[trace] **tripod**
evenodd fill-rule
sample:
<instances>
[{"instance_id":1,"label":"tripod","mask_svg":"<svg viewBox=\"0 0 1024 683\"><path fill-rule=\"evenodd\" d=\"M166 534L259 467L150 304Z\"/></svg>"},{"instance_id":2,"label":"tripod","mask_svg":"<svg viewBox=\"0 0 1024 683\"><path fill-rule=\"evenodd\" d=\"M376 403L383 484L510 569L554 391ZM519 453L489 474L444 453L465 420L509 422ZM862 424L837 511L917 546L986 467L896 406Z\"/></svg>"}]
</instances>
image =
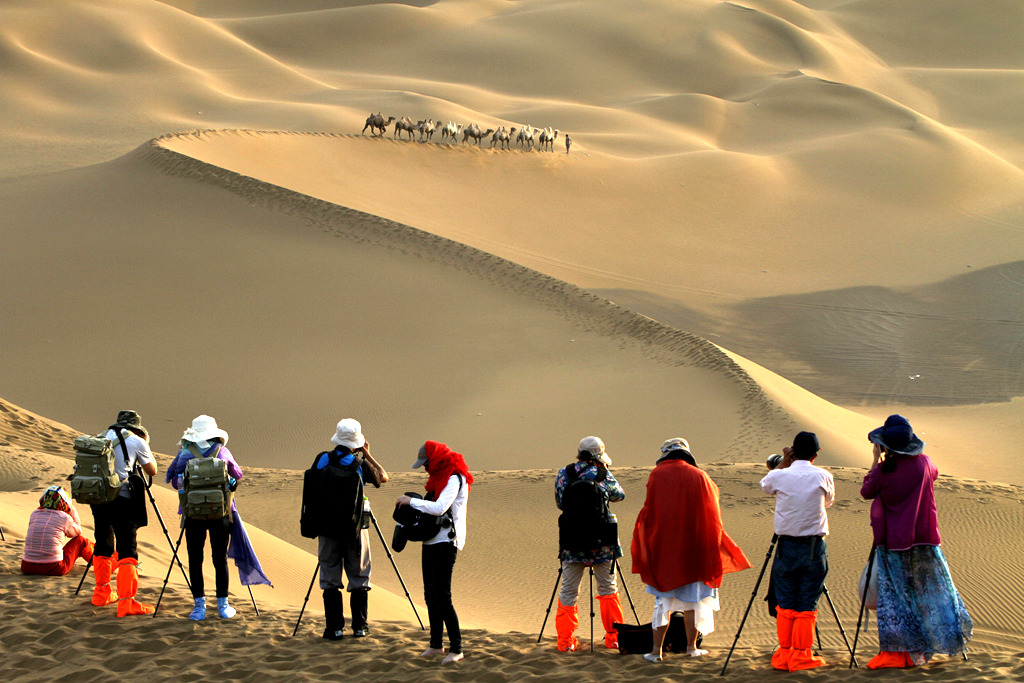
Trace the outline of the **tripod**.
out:
<instances>
[{"instance_id":1,"label":"tripod","mask_svg":"<svg viewBox=\"0 0 1024 683\"><path fill-rule=\"evenodd\" d=\"M372 523L390 561L398 579L418 621L421 629L426 629L420 617L406 585L402 577L392 554L378 524L376 519L371 510L367 509L367 513ZM305 596L303 604L293 632L293 637L296 635L304 613L304 611L320 568L320 562L318 561Z\"/></svg>"},{"instance_id":2,"label":"tripod","mask_svg":"<svg viewBox=\"0 0 1024 683\"><path fill-rule=\"evenodd\" d=\"M164 535L172 551L172 564L169 565L168 576L175 562L181 570L187 586L191 589L191 585L187 573L184 568L177 553L177 549L181 539L179 534L178 545L171 541L170 535L151 491L152 477L147 478L137 475L142 480L150 503L162 529ZM92 563L90 559L75 592L76 597L79 594Z\"/></svg>"},{"instance_id":3,"label":"tripod","mask_svg":"<svg viewBox=\"0 0 1024 683\"><path fill-rule=\"evenodd\" d=\"M555 584L547 607L538 638L536 642L539 644L543 638L543 634L556 595L561 584L563 569L561 562L560 562ZM612 575L618 574L632 611L638 625L640 622L636 610L627 586L625 582L621 577L621 572L616 558L612 563L611 571ZM594 579L593 567L588 567L590 592L590 612L591 650L593 653L594 631L594 620L595 614L593 606L593 577Z\"/></svg>"},{"instance_id":4,"label":"tripod","mask_svg":"<svg viewBox=\"0 0 1024 683\"><path fill-rule=\"evenodd\" d=\"M740 637L743 628L757 594L765 573L773 555L778 538L778 534L773 534L772 539L746 609L735 637L719 676L724 676L731 657ZM851 666L857 664L853 658L854 649L850 645L840 619L828 592L827 586L823 586L823 593L836 620L839 629L851 655ZM818 639L818 646L820 650L820 633Z\"/></svg>"}]
</instances>

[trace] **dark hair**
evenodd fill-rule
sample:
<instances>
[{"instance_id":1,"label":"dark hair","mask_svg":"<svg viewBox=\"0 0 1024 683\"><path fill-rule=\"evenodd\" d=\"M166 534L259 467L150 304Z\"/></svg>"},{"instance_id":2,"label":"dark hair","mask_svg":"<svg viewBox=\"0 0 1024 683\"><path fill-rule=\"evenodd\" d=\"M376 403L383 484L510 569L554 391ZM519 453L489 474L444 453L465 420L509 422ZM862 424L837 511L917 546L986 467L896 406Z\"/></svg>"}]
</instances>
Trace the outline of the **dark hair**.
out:
<instances>
[{"instance_id":1,"label":"dark hair","mask_svg":"<svg viewBox=\"0 0 1024 683\"><path fill-rule=\"evenodd\" d=\"M672 460L683 460L692 466L697 467L697 465L691 453L681 448L676 448L665 454L661 459L661 461Z\"/></svg>"},{"instance_id":2,"label":"dark hair","mask_svg":"<svg viewBox=\"0 0 1024 683\"><path fill-rule=\"evenodd\" d=\"M592 462L598 460L600 456L597 456L587 450L579 450L577 457L578 461L590 461Z\"/></svg>"},{"instance_id":3,"label":"dark hair","mask_svg":"<svg viewBox=\"0 0 1024 683\"><path fill-rule=\"evenodd\" d=\"M881 450L885 456L881 463L881 469L884 474L889 474L895 471L901 459L902 460L911 457L904 454L897 453L888 449L887 447L881 445Z\"/></svg>"}]
</instances>

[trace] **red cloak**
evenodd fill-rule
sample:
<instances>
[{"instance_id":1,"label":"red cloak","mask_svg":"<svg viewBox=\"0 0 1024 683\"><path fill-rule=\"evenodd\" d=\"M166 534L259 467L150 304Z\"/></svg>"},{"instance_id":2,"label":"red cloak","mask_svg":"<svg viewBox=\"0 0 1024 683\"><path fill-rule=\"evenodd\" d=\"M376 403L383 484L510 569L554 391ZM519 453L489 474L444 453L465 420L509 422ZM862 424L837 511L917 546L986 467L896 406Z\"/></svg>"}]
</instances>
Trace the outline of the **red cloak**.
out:
<instances>
[{"instance_id":1,"label":"red cloak","mask_svg":"<svg viewBox=\"0 0 1024 683\"><path fill-rule=\"evenodd\" d=\"M647 482L647 497L635 525L631 548L633 573L639 574L644 582L660 591L669 591L700 581L712 588L720 587L723 574L743 570L752 566L741 550L724 531L719 506L719 489L703 471L681 460L663 460L652 471Z\"/></svg>"}]
</instances>

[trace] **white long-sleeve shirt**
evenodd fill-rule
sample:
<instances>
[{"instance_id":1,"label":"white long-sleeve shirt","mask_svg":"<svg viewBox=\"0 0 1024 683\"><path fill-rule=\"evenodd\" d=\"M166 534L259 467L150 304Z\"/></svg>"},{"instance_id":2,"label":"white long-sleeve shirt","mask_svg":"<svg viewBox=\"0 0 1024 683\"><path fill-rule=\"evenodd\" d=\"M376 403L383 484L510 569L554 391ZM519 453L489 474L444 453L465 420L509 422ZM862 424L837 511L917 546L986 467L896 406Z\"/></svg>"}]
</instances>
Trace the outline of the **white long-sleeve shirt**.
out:
<instances>
[{"instance_id":1,"label":"white long-sleeve shirt","mask_svg":"<svg viewBox=\"0 0 1024 683\"><path fill-rule=\"evenodd\" d=\"M835 495L833 474L804 460L795 460L788 468L772 470L759 482L764 493L776 495L774 522L775 534L795 537L828 535L829 531L826 509L832 506Z\"/></svg>"},{"instance_id":2,"label":"white long-sleeve shirt","mask_svg":"<svg viewBox=\"0 0 1024 683\"><path fill-rule=\"evenodd\" d=\"M456 548L460 550L464 547L466 538L466 508L468 500L469 487L459 475L452 474L445 487L435 501L412 498L410 504L414 509L435 516L441 516L451 507L453 517L453 525L456 535L454 539L449 538L449 529L443 529L433 538L423 542L424 546L444 542L454 542Z\"/></svg>"}]
</instances>

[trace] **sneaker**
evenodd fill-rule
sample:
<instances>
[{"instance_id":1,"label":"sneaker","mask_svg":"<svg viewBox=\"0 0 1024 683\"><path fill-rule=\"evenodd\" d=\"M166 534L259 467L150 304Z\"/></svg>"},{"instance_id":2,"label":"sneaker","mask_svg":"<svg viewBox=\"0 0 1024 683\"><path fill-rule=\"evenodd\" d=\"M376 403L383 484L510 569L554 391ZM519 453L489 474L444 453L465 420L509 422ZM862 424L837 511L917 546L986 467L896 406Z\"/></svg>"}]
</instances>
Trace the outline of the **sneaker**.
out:
<instances>
[{"instance_id":1,"label":"sneaker","mask_svg":"<svg viewBox=\"0 0 1024 683\"><path fill-rule=\"evenodd\" d=\"M366 628L361 628L353 630L353 636L357 638L361 638L369 636L369 630Z\"/></svg>"},{"instance_id":2,"label":"sneaker","mask_svg":"<svg viewBox=\"0 0 1024 683\"><path fill-rule=\"evenodd\" d=\"M655 663L663 661L663 657L660 655L652 653L648 653L643 655L643 659L648 662Z\"/></svg>"},{"instance_id":3,"label":"sneaker","mask_svg":"<svg viewBox=\"0 0 1024 683\"><path fill-rule=\"evenodd\" d=\"M691 650L687 650L687 654L691 657L700 657L709 654L709 651L699 648Z\"/></svg>"},{"instance_id":4,"label":"sneaker","mask_svg":"<svg viewBox=\"0 0 1024 683\"><path fill-rule=\"evenodd\" d=\"M446 651L442 648L435 648L429 647L419 656L432 656L444 653Z\"/></svg>"},{"instance_id":5,"label":"sneaker","mask_svg":"<svg viewBox=\"0 0 1024 683\"><path fill-rule=\"evenodd\" d=\"M461 653L450 653L442 660L442 664L454 663L460 661L464 659L464 655L460 652Z\"/></svg>"}]
</instances>

